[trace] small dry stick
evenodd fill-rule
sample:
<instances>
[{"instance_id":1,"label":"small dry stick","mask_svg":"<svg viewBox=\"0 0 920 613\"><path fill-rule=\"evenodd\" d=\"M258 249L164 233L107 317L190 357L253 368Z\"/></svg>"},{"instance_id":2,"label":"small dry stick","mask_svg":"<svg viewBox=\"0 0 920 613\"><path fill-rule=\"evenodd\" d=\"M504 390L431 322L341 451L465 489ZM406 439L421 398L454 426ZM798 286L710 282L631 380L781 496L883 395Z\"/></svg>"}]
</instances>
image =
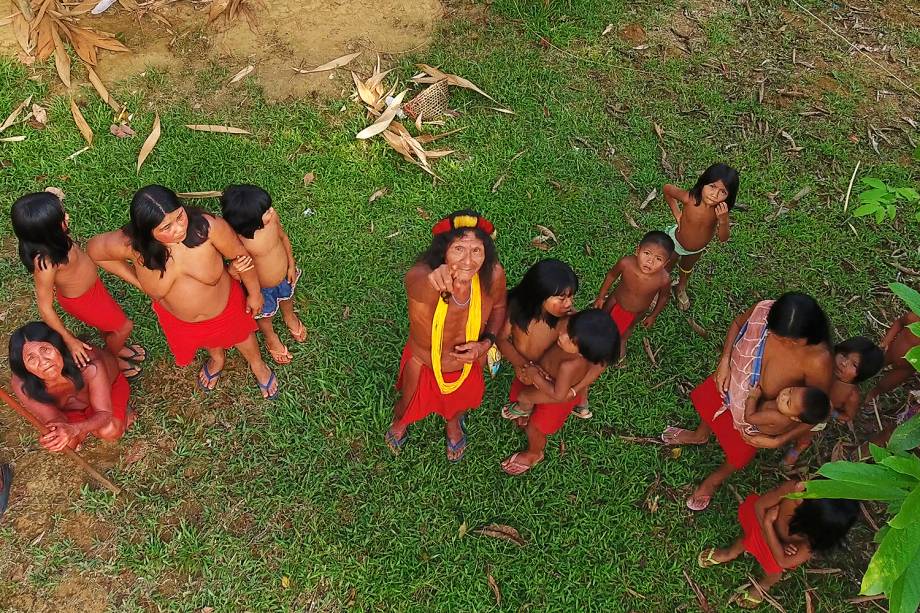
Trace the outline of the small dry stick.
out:
<instances>
[{"instance_id":1,"label":"small dry stick","mask_svg":"<svg viewBox=\"0 0 920 613\"><path fill-rule=\"evenodd\" d=\"M117 495L121 493L121 489L98 472L90 465L78 454L73 449L65 448L64 453L68 456L90 476L113 493ZM7 393L4 389L0 388L0 398L12 409L27 421L43 436L49 432L49 429L34 416L23 408L16 400Z\"/></svg>"},{"instance_id":2,"label":"small dry stick","mask_svg":"<svg viewBox=\"0 0 920 613\"><path fill-rule=\"evenodd\" d=\"M844 205L843 211L846 212L847 210L850 197L855 178L861 163L861 161L857 161L856 165L850 179Z\"/></svg>"},{"instance_id":3,"label":"small dry stick","mask_svg":"<svg viewBox=\"0 0 920 613\"><path fill-rule=\"evenodd\" d=\"M878 426L880 431L883 430L883 426L881 422L876 399L873 399L873 406L874 414L876 418Z\"/></svg>"}]
</instances>

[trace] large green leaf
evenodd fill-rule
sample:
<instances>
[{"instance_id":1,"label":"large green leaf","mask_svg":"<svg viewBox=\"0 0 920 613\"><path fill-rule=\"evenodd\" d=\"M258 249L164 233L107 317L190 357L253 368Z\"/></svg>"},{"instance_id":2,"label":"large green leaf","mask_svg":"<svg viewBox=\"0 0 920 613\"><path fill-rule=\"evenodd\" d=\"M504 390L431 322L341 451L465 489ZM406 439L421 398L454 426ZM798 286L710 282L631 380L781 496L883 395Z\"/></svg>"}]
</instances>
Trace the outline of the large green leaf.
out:
<instances>
[{"instance_id":1,"label":"large green leaf","mask_svg":"<svg viewBox=\"0 0 920 613\"><path fill-rule=\"evenodd\" d=\"M890 526L895 529L903 529L920 520L920 488L917 488L906 497L901 505L897 515L889 521Z\"/></svg>"},{"instance_id":2,"label":"large green leaf","mask_svg":"<svg viewBox=\"0 0 920 613\"><path fill-rule=\"evenodd\" d=\"M920 198L920 194L915 189L908 187L901 187L896 190L897 194L910 202L916 201Z\"/></svg>"},{"instance_id":3,"label":"large green leaf","mask_svg":"<svg viewBox=\"0 0 920 613\"><path fill-rule=\"evenodd\" d=\"M861 594L867 595L890 594L900 576L906 571L920 551L920 523L915 523L904 529L890 529L881 542L878 549L870 562L862 581Z\"/></svg>"},{"instance_id":4,"label":"large green leaf","mask_svg":"<svg viewBox=\"0 0 920 613\"><path fill-rule=\"evenodd\" d=\"M920 604L920 553L919 551L897 581L889 594L889 613L916 613Z\"/></svg>"},{"instance_id":5,"label":"large green leaf","mask_svg":"<svg viewBox=\"0 0 920 613\"><path fill-rule=\"evenodd\" d=\"M861 183L871 188L887 191L889 187L883 181L877 178L869 177L865 177L861 179Z\"/></svg>"},{"instance_id":6,"label":"large green leaf","mask_svg":"<svg viewBox=\"0 0 920 613\"><path fill-rule=\"evenodd\" d=\"M883 447L881 447L870 442L869 445L869 450L872 457L876 463L880 463L884 459L892 456L892 453Z\"/></svg>"},{"instance_id":7,"label":"large green leaf","mask_svg":"<svg viewBox=\"0 0 920 613\"><path fill-rule=\"evenodd\" d=\"M907 494L906 490L887 486L874 486L869 484L830 480L807 481L807 488L805 492L789 494L788 498L824 498L891 501L903 499Z\"/></svg>"},{"instance_id":8,"label":"large green leaf","mask_svg":"<svg viewBox=\"0 0 920 613\"><path fill-rule=\"evenodd\" d=\"M892 456L881 460L881 464L899 473L910 476L916 479L920 479L920 458L913 455L908 455L907 457L897 456Z\"/></svg>"},{"instance_id":9,"label":"large green leaf","mask_svg":"<svg viewBox=\"0 0 920 613\"><path fill-rule=\"evenodd\" d=\"M916 480L900 473L884 465L838 461L825 464L818 470L818 474L833 480L850 482L868 485L874 488L881 487L902 488L908 490L912 489L916 484Z\"/></svg>"},{"instance_id":10,"label":"large green leaf","mask_svg":"<svg viewBox=\"0 0 920 613\"><path fill-rule=\"evenodd\" d=\"M889 450L896 453L908 451L917 448L920 444L920 415L916 415L896 428L889 441L888 446Z\"/></svg>"},{"instance_id":11,"label":"large green leaf","mask_svg":"<svg viewBox=\"0 0 920 613\"><path fill-rule=\"evenodd\" d=\"M909 324L907 327L915 336L920 337L920 322L916 322Z\"/></svg>"},{"instance_id":12,"label":"large green leaf","mask_svg":"<svg viewBox=\"0 0 920 613\"><path fill-rule=\"evenodd\" d=\"M859 196L860 201L867 204L879 202L888 192L887 188L883 189L873 189L862 192Z\"/></svg>"},{"instance_id":13,"label":"large green leaf","mask_svg":"<svg viewBox=\"0 0 920 613\"><path fill-rule=\"evenodd\" d=\"M889 287L893 293L903 300L907 305L915 314L920 315L920 293L904 284L895 282L889 284Z\"/></svg>"},{"instance_id":14,"label":"large green leaf","mask_svg":"<svg viewBox=\"0 0 920 613\"><path fill-rule=\"evenodd\" d=\"M920 346L918 346L910 349L906 355L904 356L907 362L911 364L914 369L920 371Z\"/></svg>"}]
</instances>

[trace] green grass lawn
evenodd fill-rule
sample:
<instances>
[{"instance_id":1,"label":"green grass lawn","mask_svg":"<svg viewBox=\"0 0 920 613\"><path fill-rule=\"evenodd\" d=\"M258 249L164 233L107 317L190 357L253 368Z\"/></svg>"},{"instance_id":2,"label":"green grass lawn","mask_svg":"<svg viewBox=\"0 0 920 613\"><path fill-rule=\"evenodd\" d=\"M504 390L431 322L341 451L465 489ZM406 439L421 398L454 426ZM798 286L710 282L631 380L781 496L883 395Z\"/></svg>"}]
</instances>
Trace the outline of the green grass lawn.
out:
<instances>
[{"instance_id":1,"label":"green grass lawn","mask_svg":"<svg viewBox=\"0 0 920 613\"><path fill-rule=\"evenodd\" d=\"M657 436L667 424L696 424L684 391L714 370L723 333L733 317L756 301L792 289L812 293L826 307L839 338L862 332L878 338L901 308L880 288L899 274L890 262L917 269L915 211L901 210L898 221L880 226L844 214L843 201L854 167L899 186L918 184L919 170L911 155L920 134L900 117L918 117L918 100L808 17L796 4L774 1L743 3L497 0L488 7L454 11L427 52L394 59L404 80L417 60L468 77L517 114L490 112L488 100L455 89L451 101L463 114L446 125L468 129L440 142L458 153L437 162L438 183L403 161L380 140L355 141L366 120L361 107L345 99L269 105L251 83L233 107L196 111L192 100L169 97L170 82L196 78L199 101L217 94L234 71L215 66L209 75L148 73L113 91L134 110L138 138L121 140L108 135L111 111L85 89L83 112L98 137L92 149L67 161L84 144L70 117L67 99L49 94L53 65L30 70L0 59L0 116L31 93L49 105L49 127L42 132L18 126L2 135L28 134L22 143L0 143L0 194L5 207L21 194L55 184L65 190L74 235L82 239L125 223L132 192L156 182L180 191L214 190L235 182L257 183L271 192L304 273L296 300L311 334L308 344L292 347L295 364L277 369L283 392L275 403L262 402L238 355L214 395L194 391L194 368L175 370L146 298L113 278L108 285L137 324L135 337L151 350L148 369L134 389L139 421L121 445L123 459L108 473L131 494L117 499L93 487L66 491L40 538L16 522L42 505L29 497L29 469L46 462L31 435L6 440L5 456L23 466L11 509L0 528L0 601L13 610L61 597L61 577L82 577L116 610L368 610L693 611L699 608L683 571L699 584L717 611L757 564L750 558L703 572L695 564L703 547L727 544L739 534L734 493L723 487L706 513L692 514L683 504L691 486L723 460L717 446L683 449L680 455L619 436ZM475 208L496 223L499 255L512 285L535 260L552 255L571 263L581 277L580 307L589 304L610 265L633 249L643 232L672 222L661 197L642 211L638 206L650 190L670 181L687 186L716 159L741 169L741 190L730 242L707 251L691 281L692 316L710 335L692 333L685 315L669 306L651 331L633 336L626 369L609 371L591 392L594 420L570 422L549 444L545 463L519 479L503 475L498 462L521 446L524 438L497 414L511 382L507 368L488 384L483 406L469 419L470 449L460 465L446 462L442 424L432 418L413 427L406 452L393 458L383 444L407 322L402 276L428 241L431 223L456 208ZM815 588L819 611L852 612L872 533L860 524L846 548L809 566L845 569L833 575L794 571L772 592L788 611L805 611L804 589ZM916 87L920 29L872 0L858 17L894 50L872 55ZM0 278L1 336L38 314L29 301L30 281L15 257L15 240L3 238ZM778 453L767 453L731 482L741 496L779 483ZM138 175L137 153L156 109L164 134ZM252 130L251 138L193 133L187 123L226 123ZM524 547L474 533L489 522L514 526L526 541ZM853 23L848 9L807 0L804 4L831 24ZM536 223L552 228L560 242L548 253L532 247ZM74 517L99 531L95 539L74 545ZM654 368L641 348L644 337L659 354ZM866 128L883 130L875 152ZM868 45L880 43L858 31L847 34ZM1 218L0 236L12 236L7 216ZM369 204L369 195L384 186L389 193ZM826 436L819 448L826 458L834 441ZM499 605L488 582L490 575L502 592ZM62 459L52 474L72 472ZM215 212L215 199L199 203Z\"/></svg>"}]
</instances>

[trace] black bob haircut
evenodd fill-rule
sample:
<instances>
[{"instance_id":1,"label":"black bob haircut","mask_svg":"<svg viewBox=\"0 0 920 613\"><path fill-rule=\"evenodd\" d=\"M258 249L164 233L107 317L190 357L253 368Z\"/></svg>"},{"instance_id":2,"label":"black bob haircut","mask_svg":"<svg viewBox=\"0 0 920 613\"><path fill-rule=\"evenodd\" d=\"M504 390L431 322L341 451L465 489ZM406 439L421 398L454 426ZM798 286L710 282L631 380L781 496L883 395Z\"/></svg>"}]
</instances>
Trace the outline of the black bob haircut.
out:
<instances>
[{"instance_id":1,"label":"black bob haircut","mask_svg":"<svg viewBox=\"0 0 920 613\"><path fill-rule=\"evenodd\" d=\"M11 209L11 219L14 232L19 242L18 249L20 260L29 272L34 272L36 260L40 269L44 270L48 267L67 263L69 251L74 243L65 227L65 212L58 196L48 192L37 192L24 195L15 201Z\"/></svg>"},{"instance_id":2,"label":"black bob haircut","mask_svg":"<svg viewBox=\"0 0 920 613\"><path fill-rule=\"evenodd\" d=\"M656 230L646 233L640 241L638 246L649 244L653 244L661 247L669 254L673 254L675 250L675 245L673 240L666 232Z\"/></svg>"},{"instance_id":3,"label":"black bob haircut","mask_svg":"<svg viewBox=\"0 0 920 613\"><path fill-rule=\"evenodd\" d=\"M254 185L242 184L229 186L224 190L220 200L222 215L237 234L251 240L255 232L263 228L262 215L272 207L272 198L264 189Z\"/></svg>"},{"instance_id":4,"label":"black bob haircut","mask_svg":"<svg viewBox=\"0 0 920 613\"><path fill-rule=\"evenodd\" d=\"M598 364L609 364L615 362L618 358L620 342L620 334L609 314L600 309L590 308L571 316L568 323L568 334L578 347L580 354L591 363Z\"/></svg>"},{"instance_id":5,"label":"black bob haircut","mask_svg":"<svg viewBox=\"0 0 920 613\"><path fill-rule=\"evenodd\" d=\"M807 387L803 399L803 410L800 416L801 421L806 424L815 425L820 423L826 420L830 414L831 406L830 400L826 393L819 388L811 387Z\"/></svg>"},{"instance_id":6,"label":"black bob haircut","mask_svg":"<svg viewBox=\"0 0 920 613\"><path fill-rule=\"evenodd\" d=\"M479 275L483 288L487 291L491 290L491 285L498 260L496 249L492 237L479 227L460 227L433 236L430 246L417 258L416 262L424 264L433 270L444 264L448 247L455 240L469 233L473 234L477 238L482 241L485 251L485 257ZM481 218L478 212L467 209L452 212L447 218L452 223L456 217L470 217Z\"/></svg>"},{"instance_id":7,"label":"black bob haircut","mask_svg":"<svg viewBox=\"0 0 920 613\"><path fill-rule=\"evenodd\" d=\"M197 247L207 240L209 229L209 224L201 209L182 205L173 191L160 185L150 185L138 190L133 197L130 208L130 221L122 230L130 238L132 249L140 254L143 265L152 270L158 270L163 275L168 260L170 256L168 248L153 238L152 232L162 221L167 213L171 213L180 208L184 208L188 218L187 234L182 243L189 248Z\"/></svg>"},{"instance_id":8,"label":"black bob haircut","mask_svg":"<svg viewBox=\"0 0 920 613\"><path fill-rule=\"evenodd\" d=\"M877 374L881 369L884 363L884 353L882 349L867 337L861 336L856 336L841 342L834 347L834 354L841 354L858 353L860 356L860 362L857 371L857 375L852 383L859 383Z\"/></svg>"},{"instance_id":9,"label":"black bob haircut","mask_svg":"<svg viewBox=\"0 0 920 613\"><path fill-rule=\"evenodd\" d=\"M729 210L733 209L739 188L740 179L738 171L731 167L723 163L717 163L708 167L698 179L695 185L689 192L698 207L702 200L702 193L703 187L721 180L725 186L728 193L725 199L725 202Z\"/></svg>"},{"instance_id":10,"label":"black bob haircut","mask_svg":"<svg viewBox=\"0 0 920 613\"><path fill-rule=\"evenodd\" d=\"M845 499L806 499L795 509L789 525L789 533L794 534L800 534L807 538L812 549L816 551L825 551L833 548L842 543L847 533L859 517L859 503L853 500Z\"/></svg>"},{"instance_id":11,"label":"black bob haircut","mask_svg":"<svg viewBox=\"0 0 920 613\"><path fill-rule=\"evenodd\" d=\"M9 365L11 372L22 380L25 392L31 399L45 403L51 403L55 401L48 392L42 379L28 371L23 360L23 353L24 345L28 342L48 342L60 353L63 359L63 374L74 383L75 388L79 390L83 388L84 382L81 372L74 361L71 353L67 348L60 334L55 331L43 322L34 321L26 324L14 331L9 339L8 354Z\"/></svg>"},{"instance_id":12,"label":"black bob haircut","mask_svg":"<svg viewBox=\"0 0 920 613\"><path fill-rule=\"evenodd\" d=\"M508 292L508 306L509 318L512 324L526 332L533 321L539 318L552 328L557 324L559 319L543 311L543 302L553 296L575 295L579 287L579 280L571 266L557 259L546 259L538 262L531 266L518 284Z\"/></svg>"}]
</instances>

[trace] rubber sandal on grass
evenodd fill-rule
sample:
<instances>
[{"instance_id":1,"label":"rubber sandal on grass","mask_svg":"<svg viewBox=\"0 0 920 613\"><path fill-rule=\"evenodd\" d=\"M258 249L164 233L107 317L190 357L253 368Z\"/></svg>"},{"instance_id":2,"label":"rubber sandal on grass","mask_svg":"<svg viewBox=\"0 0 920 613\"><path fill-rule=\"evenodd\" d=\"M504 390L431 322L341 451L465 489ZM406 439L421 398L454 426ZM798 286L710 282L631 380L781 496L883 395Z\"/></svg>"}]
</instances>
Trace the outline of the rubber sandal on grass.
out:
<instances>
[{"instance_id":1,"label":"rubber sandal on grass","mask_svg":"<svg viewBox=\"0 0 920 613\"><path fill-rule=\"evenodd\" d=\"M274 372L270 370L270 376L267 382L263 384L263 383L257 381L258 386L261 392L262 391L268 392L271 388L272 384L276 382L276 377ZM276 389L274 393L270 393L263 398L269 400L275 400L279 396L280 392L280 384Z\"/></svg>"},{"instance_id":2,"label":"rubber sandal on grass","mask_svg":"<svg viewBox=\"0 0 920 613\"><path fill-rule=\"evenodd\" d=\"M214 373L211 373L208 368L209 359L206 359L202 364L199 374L196 377L196 383L200 389L206 393L213 391L216 387L217 383L222 373L222 369ZM202 374L205 378L206 382L204 384L201 379ZM213 380L214 385L210 385Z\"/></svg>"}]
</instances>

